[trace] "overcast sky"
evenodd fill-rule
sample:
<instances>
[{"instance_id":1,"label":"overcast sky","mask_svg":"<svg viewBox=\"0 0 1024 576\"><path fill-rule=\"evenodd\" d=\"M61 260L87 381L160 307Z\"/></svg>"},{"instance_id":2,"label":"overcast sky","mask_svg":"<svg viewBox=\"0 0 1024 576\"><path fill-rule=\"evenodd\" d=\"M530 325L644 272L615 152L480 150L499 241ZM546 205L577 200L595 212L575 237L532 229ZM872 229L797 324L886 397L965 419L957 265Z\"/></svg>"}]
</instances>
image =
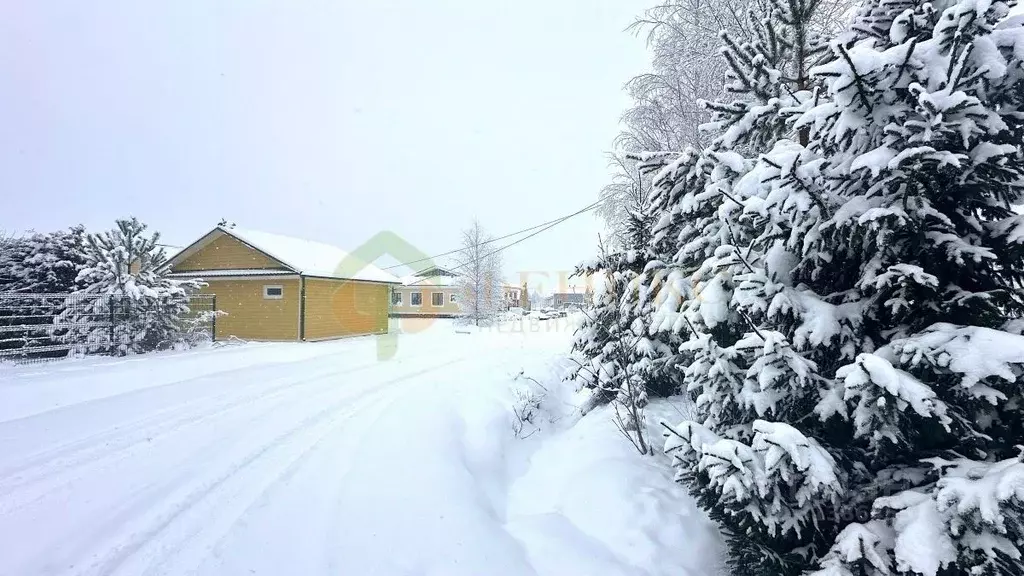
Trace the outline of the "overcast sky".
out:
<instances>
[{"instance_id":1,"label":"overcast sky","mask_svg":"<svg viewBox=\"0 0 1024 576\"><path fill-rule=\"evenodd\" d=\"M115 218L134 215L161 231L169 244L190 243L225 217L241 226L318 240L352 249L382 230L392 230L430 255L456 248L459 230L475 217L496 236L568 214L594 201L609 176L605 158L627 100L621 85L648 65L644 42L623 30L651 0L421 0L222 2L212 0L114 1L0 1L0 230L48 230L81 223L94 230L110 227ZM593 253L600 222L588 213L505 251L506 270L564 270Z\"/></svg>"}]
</instances>

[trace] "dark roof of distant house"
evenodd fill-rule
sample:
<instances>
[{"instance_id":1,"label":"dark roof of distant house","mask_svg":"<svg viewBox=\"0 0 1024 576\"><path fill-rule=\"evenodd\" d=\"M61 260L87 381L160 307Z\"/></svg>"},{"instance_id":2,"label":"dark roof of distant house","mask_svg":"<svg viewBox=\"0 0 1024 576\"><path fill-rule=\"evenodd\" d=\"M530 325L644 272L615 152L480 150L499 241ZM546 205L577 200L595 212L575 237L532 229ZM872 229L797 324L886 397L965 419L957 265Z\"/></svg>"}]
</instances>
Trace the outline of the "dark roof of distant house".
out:
<instances>
[{"instance_id":1,"label":"dark roof of distant house","mask_svg":"<svg viewBox=\"0 0 1024 576\"><path fill-rule=\"evenodd\" d=\"M433 266L417 272L413 276L419 277L450 276L459 276L456 272L437 266Z\"/></svg>"}]
</instances>

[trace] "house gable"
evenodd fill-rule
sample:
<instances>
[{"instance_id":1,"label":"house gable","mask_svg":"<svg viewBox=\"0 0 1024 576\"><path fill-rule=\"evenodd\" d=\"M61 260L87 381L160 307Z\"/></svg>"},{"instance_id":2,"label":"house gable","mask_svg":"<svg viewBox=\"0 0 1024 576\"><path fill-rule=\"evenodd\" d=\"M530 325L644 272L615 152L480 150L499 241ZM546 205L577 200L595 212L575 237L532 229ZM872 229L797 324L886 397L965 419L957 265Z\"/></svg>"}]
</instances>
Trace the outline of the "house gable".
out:
<instances>
[{"instance_id":1,"label":"house gable","mask_svg":"<svg viewBox=\"0 0 1024 576\"><path fill-rule=\"evenodd\" d=\"M217 230L176 256L171 263L171 272L201 271L208 270L292 270L287 265L221 231Z\"/></svg>"}]
</instances>

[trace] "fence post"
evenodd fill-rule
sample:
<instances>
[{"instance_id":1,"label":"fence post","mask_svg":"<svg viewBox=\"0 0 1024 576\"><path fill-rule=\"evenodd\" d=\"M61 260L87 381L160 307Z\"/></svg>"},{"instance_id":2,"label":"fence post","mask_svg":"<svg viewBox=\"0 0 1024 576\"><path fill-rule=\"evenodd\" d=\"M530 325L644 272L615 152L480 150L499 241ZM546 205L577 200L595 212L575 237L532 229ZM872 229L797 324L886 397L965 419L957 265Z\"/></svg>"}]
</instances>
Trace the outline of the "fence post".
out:
<instances>
[{"instance_id":1,"label":"fence post","mask_svg":"<svg viewBox=\"0 0 1024 576\"><path fill-rule=\"evenodd\" d=\"M217 315L216 298L216 294L212 294L212 304L211 337L211 342L216 342L216 319Z\"/></svg>"},{"instance_id":2,"label":"fence post","mask_svg":"<svg viewBox=\"0 0 1024 576\"><path fill-rule=\"evenodd\" d=\"M108 332L109 334L107 354L112 354L114 350L114 332L115 334L114 325L115 321L114 300L114 296L110 295L108 298L109 324Z\"/></svg>"}]
</instances>

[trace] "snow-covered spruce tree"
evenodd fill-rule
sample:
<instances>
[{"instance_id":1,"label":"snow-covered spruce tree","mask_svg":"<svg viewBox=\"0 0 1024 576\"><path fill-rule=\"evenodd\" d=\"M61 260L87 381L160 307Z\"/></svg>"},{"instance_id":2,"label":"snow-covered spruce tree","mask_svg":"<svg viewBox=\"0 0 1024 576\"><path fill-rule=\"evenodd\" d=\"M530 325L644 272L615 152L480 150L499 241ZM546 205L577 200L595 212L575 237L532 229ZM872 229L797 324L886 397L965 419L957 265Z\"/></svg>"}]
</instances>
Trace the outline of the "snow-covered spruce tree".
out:
<instances>
[{"instance_id":1,"label":"snow-covered spruce tree","mask_svg":"<svg viewBox=\"0 0 1024 576\"><path fill-rule=\"evenodd\" d=\"M835 451L847 465L848 505L862 506L871 520L846 525L824 562L820 574L1024 574L1024 468L1020 453L1024 438L1024 339L1016 334L1024 308L1024 219L1010 208L1024 202L1024 117L1024 29L1021 17L1008 17L1011 3L968 0L933 3L868 1L854 25L855 33L834 46L838 59L816 72L827 77L831 100L808 113L806 121L820 133L820 154L827 159L829 181L842 203L820 228L822 243L831 247L830 273L860 310L862 322L854 360L837 370L815 411L821 420L844 433Z\"/></svg>"},{"instance_id":2,"label":"snow-covered spruce tree","mask_svg":"<svg viewBox=\"0 0 1024 576\"><path fill-rule=\"evenodd\" d=\"M614 177L600 193L606 201L597 209L615 239L626 223L622 205L631 202L633 192L650 186L650 181L638 173L636 159L629 156L648 151L680 151L690 148L703 149L713 140L714 134L700 129L700 125L712 119L712 111L701 106L699 102L725 100L724 95L728 65L717 53L723 28L733 44L742 44L765 34L758 27L759 18L748 18L749 11L767 3L762 0L662 0L646 11L629 28L636 33L644 35L652 56L651 70L630 79L625 88L633 103L622 116L623 130L614 142L615 151L609 157ZM853 4L852 0L819 0L813 12L810 30L829 39L846 26L845 15Z\"/></svg>"},{"instance_id":3,"label":"snow-covered spruce tree","mask_svg":"<svg viewBox=\"0 0 1024 576\"><path fill-rule=\"evenodd\" d=\"M816 365L802 354L797 345L821 336L798 323L801 317L774 307L785 297L799 300L796 290L783 290L791 260L782 242L779 214L748 212L758 188L749 186L763 179L780 179L763 173L772 166L756 164L732 151L709 151L690 160L692 168L675 179L676 198L665 227L676 238L676 253L666 262L652 265L648 271L654 301L648 327L661 342L682 341L676 363L682 366L683 388L692 396L697 420L676 425L666 447L679 463L679 479L688 485L700 505L721 525L730 547L729 564L734 574L796 574L807 567L800 554L815 543L814 524L831 513L841 486L828 451L791 425L812 410L816 399ZM786 315L786 321L773 326L774 313ZM813 219L816 207L805 213Z\"/></svg>"},{"instance_id":4,"label":"snow-covered spruce tree","mask_svg":"<svg viewBox=\"0 0 1024 576\"><path fill-rule=\"evenodd\" d=\"M107 351L117 355L133 354L171 347L181 340L184 317L189 313L188 296L202 285L196 281L170 279L160 267L167 261L163 249L158 246L159 233L147 234L147 226L135 218L116 221L115 229L86 237L86 266L78 273L77 281L84 287L69 296L70 305L54 322L59 325L73 325L62 338L77 347L73 352ZM87 325L106 318L113 318L113 327Z\"/></svg>"},{"instance_id":5,"label":"snow-covered spruce tree","mask_svg":"<svg viewBox=\"0 0 1024 576\"><path fill-rule=\"evenodd\" d=\"M647 251L651 225L649 184L646 190L638 183L631 194L630 206L617 206L624 213L619 217L620 223L612 233L610 243L599 239L598 256L577 266L573 276L583 278L597 278L600 283L588 306L583 312L583 318L574 336L573 349L580 364L568 377L595 391L585 410L610 401L620 394L629 367L637 358L638 346L642 346L643 332L634 332L639 326L634 324L633 306L623 307L623 299L628 291L636 288L635 282L648 262Z\"/></svg>"},{"instance_id":6,"label":"snow-covered spruce tree","mask_svg":"<svg viewBox=\"0 0 1024 576\"><path fill-rule=\"evenodd\" d=\"M500 252L495 249L490 237L478 222L474 221L470 228L462 231L462 247L454 258L456 262L455 270L460 274L455 282L458 295L458 304L463 318L477 326L491 322L503 308L502 277L502 264Z\"/></svg>"},{"instance_id":7,"label":"snow-covered spruce tree","mask_svg":"<svg viewBox=\"0 0 1024 576\"><path fill-rule=\"evenodd\" d=\"M1024 572L1024 468L1018 446L1024 438L1021 379L1024 374L1024 338L1017 335L1024 299L1021 292L1023 221L1010 207L1022 202L1021 102L1024 31L1003 2L868 2L851 33L833 44L834 59L813 74L827 80L827 92L802 105L789 139L780 139L756 161L746 160L728 184L737 209L718 212L720 222L743 241L720 245L694 276L694 297L660 311L665 319L678 310L693 329L683 349L691 361L685 381L697 398L699 420L675 426L666 448L677 455L681 477L727 535L732 571L739 574L795 574L816 569L821 576L912 574L1019 574ZM683 198L680 211L696 201Z\"/></svg>"},{"instance_id":8,"label":"snow-covered spruce tree","mask_svg":"<svg viewBox=\"0 0 1024 576\"><path fill-rule=\"evenodd\" d=\"M667 350L655 350L646 335L643 325L634 313L635 306L623 304L633 300L625 293L638 288L636 282L648 261L646 249L650 228L650 213L644 209L628 213L627 225L621 231L616 244L626 244L612 252L602 241L598 258L578 265L575 276L599 278L600 284L589 305L583 312L583 319L574 336L573 349L578 365L568 378L578 381L580 385L593 391L588 401L582 408L583 414L601 404L613 402L616 422L620 430L642 454L650 453L651 446L645 432L644 409L649 399L649 394L666 395L665 391L652 388L655 372L663 368Z\"/></svg>"},{"instance_id":9,"label":"snow-covered spruce tree","mask_svg":"<svg viewBox=\"0 0 1024 576\"><path fill-rule=\"evenodd\" d=\"M795 121L818 101L817 81L808 74L811 67L827 60L827 45L813 33L814 1L771 2L768 15L755 19L755 40L738 44L726 34L723 53L730 70L730 89L739 95L734 102L710 104L716 120L708 127L719 134L707 151L685 155L673 172L660 174L662 207L652 246L655 257L644 278L653 302L646 317L650 333L665 343L681 339L676 362L682 366L683 387L693 397L696 419L673 427L666 449L677 458L680 480L687 484L699 503L721 527L729 545L729 564L734 574L797 574L813 565L807 560L832 541L816 526L834 515L843 485L830 452L813 436L793 425L812 412L817 399L818 365L801 350L802 344L822 337L802 323L803 316L782 307L784 297L805 305L791 278L795 257L786 246L801 248L802 234L814 227L828 207L809 179L814 164L804 165L802 151L812 132ZM807 299L806 307L814 307L819 300Z\"/></svg>"},{"instance_id":10,"label":"snow-covered spruce tree","mask_svg":"<svg viewBox=\"0 0 1024 576\"><path fill-rule=\"evenodd\" d=\"M13 239L9 248L0 259L1 272L0 276L3 280L2 290L7 291L27 293L69 293L78 287L76 280L78 273L84 266L85 229L81 225L67 229L48 233L33 233L21 238Z\"/></svg>"},{"instance_id":11,"label":"snow-covered spruce tree","mask_svg":"<svg viewBox=\"0 0 1024 576\"><path fill-rule=\"evenodd\" d=\"M34 233L10 240L9 245L0 252L0 292L14 292L18 295L4 298L0 305L0 325L8 326L0 339L0 349L20 348L26 350L57 344L51 327L52 317L59 315L64 309L64 298L52 296L36 296L40 294L67 294L79 287L75 279L85 263L84 253L85 231L81 225L67 229L49 233Z\"/></svg>"},{"instance_id":12,"label":"snow-covered spruce tree","mask_svg":"<svg viewBox=\"0 0 1024 576\"><path fill-rule=\"evenodd\" d=\"M32 328L23 328L32 321L34 303L28 301L26 296L3 294L13 292L22 285L21 279L15 270L27 256L28 248L24 238L0 234L0 328L0 352L23 348L32 343L36 337Z\"/></svg>"},{"instance_id":13,"label":"snow-covered spruce tree","mask_svg":"<svg viewBox=\"0 0 1024 576\"><path fill-rule=\"evenodd\" d=\"M750 15L752 40L740 43L727 34L722 52L729 68L729 90L739 96L731 103L709 103L716 120L704 128L719 134L707 150L686 152L655 176L652 209L655 223L650 248L651 260L634 294L647 296L635 302L653 337L677 349L681 337L694 338L706 333L706 350L696 350L692 341L680 356L690 361L699 356L712 364L724 361L719 345L731 346L750 330L750 319L726 306L740 275L750 273L769 250L753 244L753 238L779 234L759 214L745 214L745 192L736 187L751 170L757 153L767 150L783 135L799 135L793 125L800 112L815 103L814 82L806 72L823 58L825 43L814 33L815 2L770 2L767 13Z\"/></svg>"},{"instance_id":14,"label":"snow-covered spruce tree","mask_svg":"<svg viewBox=\"0 0 1024 576\"><path fill-rule=\"evenodd\" d=\"M0 230L0 291L6 291L11 284L16 280L11 270L15 262L21 262L23 251L21 239Z\"/></svg>"},{"instance_id":15,"label":"snow-covered spruce tree","mask_svg":"<svg viewBox=\"0 0 1024 576\"><path fill-rule=\"evenodd\" d=\"M762 152L771 148L778 139L790 136L795 109L812 103L814 96L809 69L828 55L827 39L819 35L820 26L815 21L815 15L821 4L820 0L769 0L763 12L752 10L749 15L748 40L740 41L725 30L719 35L724 43L721 53L727 65L725 92L738 96L732 101L712 101L704 103L714 114L714 120L701 128L721 134L712 144L711 149L736 149L750 153ZM799 134L801 141L806 141L806 131Z\"/></svg>"},{"instance_id":16,"label":"snow-covered spruce tree","mask_svg":"<svg viewBox=\"0 0 1024 576\"><path fill-rule=\"evenodd\" d=\"M578 365L567 377L594 392L583 410L584 414L594 407L614 400L619 393L626 376L626 370L632 360L634 340L630 335L628 321L622 314L620 303L623 293L627 289L630 279L636 275L635 252L610 252L602 243L598 258L578 264L574 276L599 278L600 284L592 304L583 310L583 317L575 332L572 347Z\"/></svg>"}]
</instances>

